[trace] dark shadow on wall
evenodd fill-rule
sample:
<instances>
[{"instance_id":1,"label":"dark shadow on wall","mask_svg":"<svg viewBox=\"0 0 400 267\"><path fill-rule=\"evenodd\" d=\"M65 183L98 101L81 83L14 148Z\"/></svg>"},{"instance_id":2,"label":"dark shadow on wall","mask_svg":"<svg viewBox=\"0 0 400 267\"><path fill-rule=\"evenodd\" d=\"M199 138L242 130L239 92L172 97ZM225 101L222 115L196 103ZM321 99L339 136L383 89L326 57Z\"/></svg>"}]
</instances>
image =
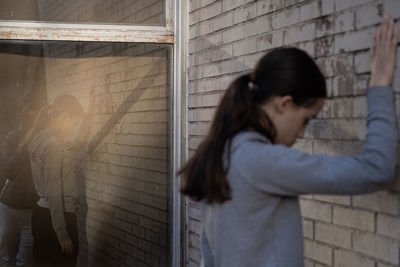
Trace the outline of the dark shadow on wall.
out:
<instances>
[{"instance_id":1,"label":"dark shadow on wall","mask_svg":"<svg viewBox=\"0 0 400 267\"><path fill-rule=\"evenodd\" d=\"M86 181L83 168L90 159L93 154L95 153L99 146L105 139L111 131L121 120L128 110L132 108L135 104L145 92L147 88L142 89L147 82L143 79L137 86L136 88L133 88L131 93L127 96L123 102L103 126L88 142L87 149L84 153L84 155L81 159L81 165L78 170L77 175L81 192L81 204L80 208L81 218L81 227L83 228L80 232L85 234L82 238L82 248L89 248L86 229L86 220L88 212L88 206L86 194ZM119 261L106 263L102 261L100 262L94 259L92 263L90 263L89 259L80 257L80 261L77 266L116 266L121 263ZM106 242L103 242L104 246L97 247L96 250L101 253L107 250ZM155 71L154 65L144 77ZM110 256L115 255L116 251L113 251Z\"/></svg>"}]
</instances>

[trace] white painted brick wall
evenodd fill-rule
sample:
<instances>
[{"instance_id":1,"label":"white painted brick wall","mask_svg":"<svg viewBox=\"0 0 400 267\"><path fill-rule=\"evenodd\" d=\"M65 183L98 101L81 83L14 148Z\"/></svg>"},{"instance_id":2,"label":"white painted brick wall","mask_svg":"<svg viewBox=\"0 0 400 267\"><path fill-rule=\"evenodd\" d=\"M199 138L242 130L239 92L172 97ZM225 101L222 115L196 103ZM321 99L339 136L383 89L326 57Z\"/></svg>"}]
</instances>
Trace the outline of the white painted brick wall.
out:
<instances>
[{"instance_id":1,"label":"white painted brick wall","mask_svg":"<svg viewBox=\"0 0 400 267\"><path fill-rule=\"evenodd\" d=\"M327 265L331 265L333 260L333 250L330 246L324 245L315 241L310 240L306 239L304 243L304 250L306 257L313 261L321 263Z\"/></svg>"},{"instance_id":2,"label":"white painted brick wall","mask_svg":"<svg viewBox=\"0 0 400 267\"><path fill-rule=\"evenodd\" d=\"M351 249L351 230L348 229L343 227L343 228L339 227L335 225L316 222L315 225L315 239L320 242L339 247L347 249Z\"/></svg>"},{"instance_id":3,"label":"white painted brick wall","mask_svg":"<svg viewBox=\"0 0 400 267\"><path fill-rule=\"evenodd\" d=\"M365 95L370 73L369 58L369 49L373 43L373 35L384 13L390 13L396 20L400 20L400 1L396 0L247 0L238 1L219 0L189 0L189 17L200 13L218 3L222 3L222 11L218 14L214 13L211 19L191 24L189 28L189 53L190 71L188 90L190 119L189 124L189 154L193 153L207 133L212 117L213 108L217 105L222 93L233 79L243 71L252 68L259 57L271 49L287 45L302 48L315 58L326 78L329 96L318 119L312 121L307 129L306 137L295 144L294 148L313 154L322 154L354 156L362 151L366 133L365 120L367 108ZM342 196L312 195L302 196L300 201L303 218L303 231L305 239L305 265L312 267L332 266L339 267L394 267L399 265L400 227L400 198L398 193L383 192L357 196ZM198 205L190 201L186 204L188 208L188 229L185 235L189 241L185 260L188 266L198 266L200 258L200 237L201 215L193 210L198 210ZM400 109L400 68L398 68L395 83L397 115ZM397 59L400 65L400 54Z\"/></svg>"},{"instance_id":4,"label":"white painted brick wall","mask_svg":"<svg viewBox=\"0 0 400 267\"><path fill-rule=\"evenodd\" d=\"M313 239L314 237L314 222L312 220L304 219L303 220L302 224L303 228L303 233L304 237L306 237L310 239Z\"/></svg>"},{"instance_id":5,"label":"white painted brick wall","mask_svg":"<svg viewBox=\"0 0 400 267\"><path fill-rule=\"evenodd\" d=\"M349 267L347 266L356 267L374 267L375 265L374 261L365 258L352 252L344 250L335 250L334 253L335 262L334 267Z\"/></svg>"},{"instance_id":6,"label":"white painted brick wall","mask_svg":"<svg viewBox=\"0 0 400 267\"><path fill-rule=\"evenodd\" d=\"M318 1L313 1L309 3L301 6L300 9L300 21L305 21L313 19L321 15L321 11L320 4Z\"/></svg>"},{"instance_id":7,"label":"white painted brick wall","mask_svg":"<svg viewBox=\"0 0 400 267\"><path fill-rule=\"evenodd\" d=\"M375 24L379 23L381 20L383 13L383 7L382 3L377 3L375 4L367 5L357 9L355 14L356 16L355 25L358 29Z\"/></svg>"},{"instance_id":8,"label":"white painted brick wall","mask_svg":"<svg viewBox=\"0 0 400 267\"><path fill-rule=\"evenodd\" d=\"M340 13L336 16L334 20L335 25L334 30L335 33L339 33L347 31L350 31L354 29L354 12L351 10Z\"/></svg>"},{"instance_id":9,"label":"white painted brick wall","mask_svg":"<svg viewBox=\"0 0 400 267\"><path fill-rule=\"evenodd\" d=\"M332 216L332 209L331 205L319 202L318 202L302 199L300 202L301 212L304 218L313 219L318 221L331 222Z\"/></svg>"},{"instance_id":10,"label":"white painted brick wall","mask_svg":"<svg viewBox=\"0 0 400 267\"><path fill-rule=\"evenodd\" d=\"M369 233L362 233L354 232L353 235L353 242L354 250L359 252L365 255L368 255L384 261L392 264L399 265L399 245L396 241L373 234Z\"/></svg>"},{"instance_id":11,"label":"white painted brick wall","mask_svg":"<svg viewBox=\"0 0 400 267\"><path fill-rule=\"evenodd\" d=\"M338 206L333 206L333 223L338 225L345 226L349 228L359 229L362 230L372 232L375 230L375 216L373 212L366 211L362 210L358 210L350 208L346 208Z\"/></svg>"},{"instance_id":12,"label":"white painted brick wall","mask_svg":"<svg viewBox=\"0 0 400 267\"><path fill-rule=\"evenodd\" d=\"M234 24L235 24L249 20L250 20L256 17L257 15L257 3L253 3L248 5L243 5L238 8L234 10Z\"/></svg>"}]
</instances>

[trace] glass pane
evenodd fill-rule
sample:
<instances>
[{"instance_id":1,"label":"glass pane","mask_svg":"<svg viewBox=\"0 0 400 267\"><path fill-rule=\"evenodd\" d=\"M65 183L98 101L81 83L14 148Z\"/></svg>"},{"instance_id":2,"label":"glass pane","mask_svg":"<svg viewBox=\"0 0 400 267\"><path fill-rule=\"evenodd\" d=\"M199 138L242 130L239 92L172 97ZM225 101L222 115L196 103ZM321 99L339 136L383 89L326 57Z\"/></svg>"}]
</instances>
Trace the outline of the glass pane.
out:
<instances>
[{"instance_id":1,"label":"glass pane","mask_svg":"<svg viewBox=\"0 0 400 267\"><path fill-rule=\"evenodd\" d=\"M165 25L164 12L164 0L69 0L0 0L0 19L5 20L19 20L42 21L81 23L122 23L124 24L157 26Z\"/></svg>"},{"instance_id":2,"label":"glass pane","mask_svg":"<svg viewBox=\"0 0 400 267\"><path fill-rule=\"evenodd\" d=\"M155 44L136 44L52 42L22 42L0 41L0 62L8 62L0 68L0 137L3 142L0 170L2 192L0 196L0 222L5 231L10 227L1 222L6 216L2 208L4 203L10 209L24 206L27 211L26 226L30 225L32 212L32 230L34 234L34 258L43 262L63 240L71 240L74 248L78 248L77 266L168 266L170 249L170 224L172 212L170 208L170 127L171 123L170 104L171 95L170 78L171 46ZM54 261L67 261L61 252ZM9 172L10 166L18 166L19 172ZM53 262L50 266L60 266L58 262ZM21 156L14 160L17 151ZM10 259L16 256L9 253ZM30 186L18 186L22 183Z\"/></svg>"}]
</instances>

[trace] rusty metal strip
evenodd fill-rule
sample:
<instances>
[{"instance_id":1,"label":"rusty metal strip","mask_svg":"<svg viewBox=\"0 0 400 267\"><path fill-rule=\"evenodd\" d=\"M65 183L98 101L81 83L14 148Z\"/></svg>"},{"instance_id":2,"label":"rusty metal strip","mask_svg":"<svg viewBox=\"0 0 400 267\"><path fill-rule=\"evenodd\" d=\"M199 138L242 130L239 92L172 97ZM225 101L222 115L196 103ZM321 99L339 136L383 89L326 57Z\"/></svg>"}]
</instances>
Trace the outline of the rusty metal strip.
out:
<instances>
[{"instance_id":1,"label":"rusty metal strip","mask_svg":"<svg viewBox=\"0 0 400 267\"><path fill-rule=\"evenodd\" d=\"M137 42L174 44L174 32L164 27L138 26L116 25L88 24L72 24L56 23L34 22L8 21L0 21L0 39L15 40L33 40L68 41L85 41L108 42Z\"/></svg>"}]
</instances>

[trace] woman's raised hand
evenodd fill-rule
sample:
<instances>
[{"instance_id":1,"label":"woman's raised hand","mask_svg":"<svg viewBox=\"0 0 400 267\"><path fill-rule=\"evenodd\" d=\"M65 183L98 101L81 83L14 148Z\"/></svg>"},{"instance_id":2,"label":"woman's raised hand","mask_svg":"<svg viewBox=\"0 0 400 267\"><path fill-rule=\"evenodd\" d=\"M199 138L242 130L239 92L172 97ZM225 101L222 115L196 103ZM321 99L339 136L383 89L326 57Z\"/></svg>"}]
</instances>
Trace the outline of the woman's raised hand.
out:
<instances>
[{"instance_id":1,"label":"woman's raised hand","mask_svg":"<svg viewBox=\"0 0 400 267\"><path fill-rule=\"evenodd\" d=\"M374 45L371 52L371 74L370 87L377 86L392 86L396 62L397 50L399 34L399 29L397 29L392 18L388 15L385 15L384 21L378 28L375 34L374 39L375 44Z\"/></svg>"}]
</instances>

